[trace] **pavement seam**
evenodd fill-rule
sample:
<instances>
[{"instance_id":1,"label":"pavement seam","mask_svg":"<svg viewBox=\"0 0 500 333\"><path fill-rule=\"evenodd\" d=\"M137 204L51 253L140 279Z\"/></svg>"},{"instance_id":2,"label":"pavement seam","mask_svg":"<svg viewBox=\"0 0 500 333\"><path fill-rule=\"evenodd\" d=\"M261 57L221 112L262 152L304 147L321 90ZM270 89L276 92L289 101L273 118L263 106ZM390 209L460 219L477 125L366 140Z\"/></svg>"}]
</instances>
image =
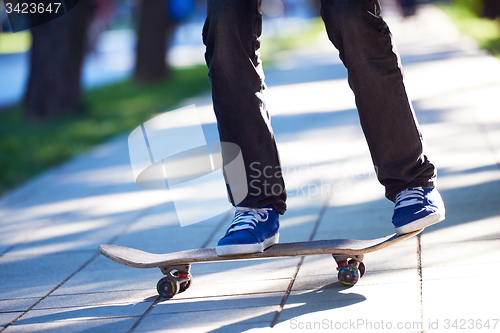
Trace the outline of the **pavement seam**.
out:
<instances>
[{"instance_id":1,"label":"pavement seam","mask_svg":"<svg viewBox=\"0 0 500 333\"><path fill-rule=\"evenodd\" d=\"M215 236L216 234L228 219L230 212L229 212L225 214L224 214L220 221L207 238L202 245L201 248L206 248ZM130 329L127 333L132 333L141 323L145 317L149 314L160 301L163 298L159 295L156 299L148 308L138 319Z\"/></svg>"},{"instance_id":2,"label":"pavement seam","mask_svg":"<svg viewBox=\"0 0 500 333\"><path fill-rule=\"evenodd\" d=\"M10 326L12 325L20 319L27 313L44 300L63 285L70 279L86 267L93 261L98 257L99 253L95 253L92 257L79 268L65 279L49 292L48 293L33 304L20 315L16 318L1 328L0 329L0 333L2 332Z\"/></svg>"},{"instance_id":3,"label":"pavement seam","mask_svg":"<svg viewBox=\"0 0 500 333\"><path fill-rule=\"evenodd\" d=\"M65 212L67 213L59 214L56 218L52 218L48 220L48 222L44 223L32 230L21 240L16 243L9 246L0 253L0 258L6 254L12 252L16 248L24 244L38 231L44 228L52 226L60 221L64 218L71 217L75 212ZM19 205L37 195L43 194L44 189L40 189L36 191L29 191L30 195L24 195L24 199L18 199L14 203L10 204L8 202L9 198L5 199L5 195L2 197L0 197L0 208L5 207L3 206L13 209L15 209L17 205ZM48 171L43 175L39 176L41 179L57 173L58 172L64 172L64 169L69 167L72 162L68 162L68 164L58 167ZM24 188L28 188L29 184L21 187L17 190L13 190L12 193L15 199L16 191L25 191ZM99 193L99 189L97 189L89 194L90 197ZM119 185L111 186L111 190L119 187ZM74 161L87 155L83 155L72 160ZM34 182L39 181L37 177L34 181ZM7 203L4 201L7 200ZM132 220L135 221L135 218ZM131 224L134 222L130 222Z\"/></svg>"},{"instance_id":4,"label":"pavement seam","mask_svg":"<svg viewBox=\"0 0 500 333\"><path fill-rule=\"evenodd\" d=\"M0 253L0 258L9 253L17 247L27 242L32 236L36 234L36 232L46 227L53 225L55 221L52 219L48 221L50 222L43 223L43 224L27 233L25 237L21 240L16 243L9 246Z\"/></svg>"},{"instance_id":5,"label":"pavement seam","mask_svg":"<svg viewBox=\"0 0 500 333\"><path fill-rule=\"evenodd\" d=\"M148 308L139 318L130 329L128 332L128 333L132 333L141 323L144 318L152 311L154 307L158 304L162 297L160 296L159 295L156 299Z\"/></svg>"},{"instance_id":6,"label":"pavement seam","mask_svg":"<svg viewBox=\"0 0 500 333\"><path fill-rule=\"evenodd\" d=\"M99 253L95 253L92 257L79 268L54 288L44 296L39 299L27 309L20 314L20 315L0 329L0 333L23 317L27 313L48 297L74 276L86 267L99 256ZM116 236L112 237L109 243L112 244L122 235L141 217L147 214L152 208L146 210L136 218L129 223L125 225L122 229ZM136 323L132 327L128 332L131 332L137 328L137 327L147 315L161 299L159 295L158 297L148 309L141 315ZM224 215L220 222L204 243L202 247L206 247L213 238L217 232L227 219L229 213ZM0 256L4 254L3 252ZM14 245L18 246L19 244Z\"/></svg>"},{"instance_id":7,"label":"pavement seam","mask_svg":"<svg viewBox=\"0 0 500 333\"><path fill-rule=\"evenodd\" d=\"M270 326L272 328L275 326L278 321L279 317L281 314L292 290L295 281L301 266L304 260L305 256L301 256L299 260L294 273L291 278L289 284L281 301L277 311L276 311Z\"/></svg>"},{"instance_id":8,"label":"pavement seam","mask_svg":"<svg viewBox=\"0 0 500 333\"><path fill-rule=\"evenodd\" d=\"M497 150L491 138L490 132L487 126L483 123L481 123L476 120L476 122L482 135L488 149L492 154L496 163L497 166L500 170L500 160L496 157L500 155L500 154Z\"/></svg>"},{"instance_id":9,"label":"pavement seam","mask_svg":"<svg viewBox=\"0 0 500 333\"><path fill-rule=\"evenodd\" d=\"M16 243L11 245L4 250L0 254L0 258L7 254L11 253L14 249L28 242L32 235L36 234L36 232L44 228L52 226L56 224L60 220L65 217L72 215L74 213L68 213L60 215L58 218L48 220L50 221L43 224L28 233L23 239ZM124 226L120 232L107 243L112 244L132 226L135 222L154 208L154 206L147 209L140 213ZM61 253L60 251L56 253Z\"/></svg>"},{"instance_id":10,"label":"pavement seam","mask_svg":"<svg viewBox=\"0 0 500 333\"><path fill-rule=\"evenodd\" d=\"M23 317L27 313L44 300L68 281L74 276L81 271L86 267L101 254L97 251L92 257L81 266L77 270L71 274L54 288L41 298L33 304L20 315L10 322L1 328L0 329L0 333ZM138 219L145 215L154 208L154 206L145 210L140 214L134 218L121 229L116 236L112 237L108 244L115 243L117 239L127 231L133 224L137 222Z\"/></svg>"},{"instance_id":11,"label":"pavement seam","mask_svg":"<svg viewBox=\"0 0 500 333\"><path fill-rule=\"evenodd\" d=\"M303 262L306 256L301 256L297 265L294 273L291 278L288 286L277 310L270 325L270 328L273 328L277 323L286 303L291 292L296 279ZM318 215L318 218L316 219L314 227L308 241L312 241L316 235L319 225L322 220L327 208L329 207L329 203L331 199L331 193L326 199Z\"/></svg>"},{"instance_id":12,"label":"pavement seam","mask_svg":"<svg viewBox=\"0 0 500 333\"><path fill-rule=\"evenodd\" d=\"M417 270L419 281L419 302L420 316L421 326L423 329L424 325L423 303L423 279L422 277L423 273L422 264L422 260L421 253L422 255L421 240L421 234L417 234Z\"/></svg>"}]
</instances>

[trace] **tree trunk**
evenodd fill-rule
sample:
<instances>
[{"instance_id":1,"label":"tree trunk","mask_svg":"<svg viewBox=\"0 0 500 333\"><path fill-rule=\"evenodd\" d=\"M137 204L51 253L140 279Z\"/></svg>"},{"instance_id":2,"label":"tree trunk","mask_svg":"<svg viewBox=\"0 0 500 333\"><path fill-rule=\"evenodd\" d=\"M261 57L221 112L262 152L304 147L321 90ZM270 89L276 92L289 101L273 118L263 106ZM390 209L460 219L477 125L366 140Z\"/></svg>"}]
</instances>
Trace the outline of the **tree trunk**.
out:
<instances>
[{"instance_id":1,"label":"tree trunk","mask_svg":"<svg viewBox=\"0 0 500 333\"><path fill-rule=\"evenodd\" d=\"M167 43L171 36L175 27L175 23L167 17L167 0L141 0L139 9L138 38L136 53L136 63L134 76L137 81L145 83L157 81L161 80L167 77L168 73L166 58Z\"/></svg>"},{"instance_id":2,"label":"tree trunk","mask_svg":"<svg viewBox=\"0 0 500 333\"><path fill-rule=\"evenodd\" d=\"M500 17L500 0L484 0L484 4L483 17L494 19L498 17Z\"/></svg>"},{"instance_id":3,"label":"tree trunk","mask_svg":"<svg viewBox=\"0 0 500 333\"><path fill-rule=\"evenodd\" d=\"M81 69L85 52L85 42L86 32L90 21L92 10L87 1L81 1L75 8L59 18L31 29L33 40L30 58L30 73L25 101L25 115L28 120L37 121L50 120L62 114L76 113L80 109L81 97Z\"/></svg>"}]
</instances>

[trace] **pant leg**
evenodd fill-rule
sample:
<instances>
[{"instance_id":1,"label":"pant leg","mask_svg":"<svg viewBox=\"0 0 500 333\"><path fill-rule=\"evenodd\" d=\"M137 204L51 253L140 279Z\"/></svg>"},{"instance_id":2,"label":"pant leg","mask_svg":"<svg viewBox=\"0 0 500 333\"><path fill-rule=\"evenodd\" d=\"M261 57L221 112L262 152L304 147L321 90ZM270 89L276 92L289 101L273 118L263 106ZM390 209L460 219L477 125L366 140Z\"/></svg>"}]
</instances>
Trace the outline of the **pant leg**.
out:
<instances>
[{"instance_id":1,"label":"pant leg","mask_svg":"<svg viewBox=\"0 0 500 333\"><path fill-rule=\"evenodd\" d=\"M207 18L203 30L203 40L206 47L205 58L209 71L214 109L217 119L219 133L221 142L230 142L240 146L246 170L249 195L241 202L232 204L250 207L259 207L273 204L282 215L286 209L286 193L277 149L265 100L265 91L264 74L259 56L260 38L262 27L261 0L208 0Z\"/></svg>"},{"instance_id":2,"label":"pant leg","mask_svg":"<svg viewBox=\"0 0 500 333\"><path fill-rule=\"evenodd\" d=\"M407 188L421 186L425 188L434 187L435 169L423 152L424 142L411 103L408 99L403 81L403 76L398 55L394 48L391 34L387 25L380 16L380 5L378 0L321 0L321 13L330 39L339 51L340 57L348 71L348 82L354 93L362 128L368 144L379 181L386 187L386 197L393 201L399 192Z\"/></svg>"}]
</instances>

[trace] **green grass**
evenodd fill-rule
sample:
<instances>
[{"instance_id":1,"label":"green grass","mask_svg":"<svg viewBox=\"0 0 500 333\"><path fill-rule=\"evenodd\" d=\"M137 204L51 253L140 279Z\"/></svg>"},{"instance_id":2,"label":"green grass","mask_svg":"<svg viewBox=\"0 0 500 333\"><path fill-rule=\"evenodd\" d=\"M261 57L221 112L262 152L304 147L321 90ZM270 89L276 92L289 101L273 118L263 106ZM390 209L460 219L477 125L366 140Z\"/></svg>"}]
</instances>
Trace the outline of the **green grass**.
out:
<instances>
[{"instance_id":1,"label":"green grass","mask_svg":"<svg viewBox=\"0 0 500 333\"><path fill-rule=\"evenodd\" d=\"M478 9L461 1L449 4L442 4L438 6L452 19L462 34L472 37L478 44L481 48L488 51L500 59L500 21L483 18L478 17L477 13Z\"/></svg>"},{"instance_id":2,"label":"green grass","mask_svg":"<svg viewBox=\"0 0 500 333\"><path fill-rule=\"evenodd\" d=\"M0 111L0 194L19 185L40 173L86 151L96 144L107 140L119 134L126 133L156 114L174 108L182 101L209 89L206 66L198 66L193 68L173 70L170 80L148 85L140 85L130 80L89 91L84 94L84 110L80 116L63 118L49 123L25 123L21 105Z\"/></svg>"},{"instance_id":3,"label":"green grass","mask_svg":"<svg viewBox=\"0 0 500 333\"><path fill-rule=\"evenodd\" d=\"M8 32L0 33L0 54L19 53L28 51L30 49L32 41L31 32L20 32L16 33Z\"/></svg>"},{"instance_id":4,"label":"green grass","mask_svg":"<svg viewBox=\"0 0 500 333\"><path fill-rule=\"evenodd\" d=\"M321 34L325 33L324 22L318 17L311 20L310 24L303 31L287 36L269 37L263 36L262 41L261 54L263 61L264 67L272 67L276 62L280 60L280 52L301 48L310 47L316 45Z\"/></svg>"}]
</instances>

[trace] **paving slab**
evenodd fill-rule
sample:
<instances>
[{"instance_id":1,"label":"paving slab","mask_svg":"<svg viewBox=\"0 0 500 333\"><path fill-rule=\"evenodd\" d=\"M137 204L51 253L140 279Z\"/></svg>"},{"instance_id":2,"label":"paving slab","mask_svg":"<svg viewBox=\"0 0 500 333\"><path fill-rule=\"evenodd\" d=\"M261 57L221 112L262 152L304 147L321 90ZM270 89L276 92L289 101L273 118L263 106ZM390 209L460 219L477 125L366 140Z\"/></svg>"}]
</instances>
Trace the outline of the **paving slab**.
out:
<instances>
[{"instance_id":1,"label":"paving slab","mask_svg":"<svg viewBox=\"0 0 500 333\"><path fill-rule=\"evenodd\" d=\"M98 333L115 332L126 332L131 329L134 324L137 320L137 318L121 317L116 318L112 317L102 319L91 317L87 318L62 320L20 325L15 323L7 328L5 332L66 332L72 333L75 332L94 332Z\"/></svg>"},{"instance_id":2,"label":"paving slab","mask_svg":"<svg viewBox=\"0 0 500 333\"><path fill-rule=\"evenodd\" d=\"M108 318L119 317L124 318L133 316L138 317L141 315L148 309L152 302L146 302L134 304L133 303L125 304L113 304L107 305L98 303L95 305L83 307L59 307L47 309L33 309L15 323L19 325L25 325L42 324L50 322L60 322L76 320L83 320L91 318Z\"/></svg>"},{"instance_id":3,"label":"paving slab","mask_svg":"<svg viewBox=\"0 0 500 333\"><path fill-rule=\"evenodd\" d=\"M381 329L387 331L389 327L396 328L400 325L404 325L397 331L404 331L405 325L412 325L418 329L421 321L419 302L420 292L418 287L416 274L413 282L404 281L385 284L378 284L374 286L358 286L349 289L327 286L323 288L292 292L280 317L280 323L275 326L273 330L278 332L301 328L307 331L330 330L376 331Z\"/></svg>"},{"instance_id":4,"label":"paving slab","mask_svg":"<svg viewBox=\"0 0 500 333\"><path fill-rule=\"evenodd\" d=\"M0 272L0 277L2 284L0 287L0 299L24 298L29 297L40 297L45 295L88 262L95 253L68 253L63 252L51 255L35 256L20 256L7 254L0 257L0 264L3 268Z\"/></svg>"},{"instance_id":5,"label":"paving slab","mask_svg":"<svg viewBox=\"0 0 500 333\"><path fill-rule=\"evenodd\" d=\"M248 325L254 327L268 327L274 316L277 306L273 305L267 306L259 305L254 307L250 306L238 307L230 309L201 311L192 311L179 313L172 315L159 314L155 315L151 314L142 321L137 330L139 332L145 332L166 330L182 328L196 332L206 332L206 326L211 327L215 321L218 325L209 331L215 332L234 332L239 327Z\"/></svg>"},{"instance_id":6,"label":"paving slab","mask_svg":"<svg viewBox=\"0 0 500 333\"><path fill-rule=\"evenodd\" d=\"M477 277L459 277L447 274L445 270L441 269L441 279L437 280L430 280L424 279L423 284L423 289L424 323L437 331L464 331L484 332L498 330L500 323L498 311L495 305L496 301L491 300L491 296L499 295L500 289L496 283L488 283L491 281L498 278L498 266L494 275L490 275L491 270L489 266L474 265L468 267L485 268L483 276ZM462 306L455 306L459 304Z\"/></svg>"}]
</instances>

